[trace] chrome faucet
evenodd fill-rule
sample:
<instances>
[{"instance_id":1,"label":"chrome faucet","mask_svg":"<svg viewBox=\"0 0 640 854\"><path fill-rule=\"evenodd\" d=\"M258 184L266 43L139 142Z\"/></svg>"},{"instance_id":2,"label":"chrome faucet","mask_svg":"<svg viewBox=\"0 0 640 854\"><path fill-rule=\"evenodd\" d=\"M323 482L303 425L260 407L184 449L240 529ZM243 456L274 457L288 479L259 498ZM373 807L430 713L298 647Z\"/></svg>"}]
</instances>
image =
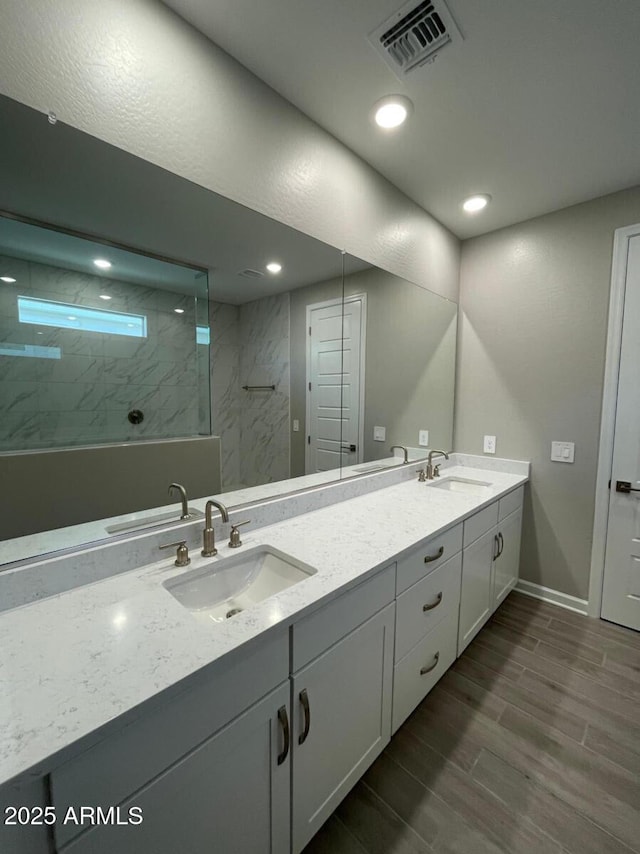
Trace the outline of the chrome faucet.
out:
<instances>
[{"instance_id":1,"label":"chrome faucet","mask_svg":"<svg viewBox=\"0 0 640 854\"><path fill-rule=\"evenodd\" d=\"M449 458L449 454L441 450L431 450L428 456L428 460L426 468L426 480L431 480L439 476L439 470L440 466L438 463L435 467L432 461L434 456L443 456L447 461Z\"/></svg>"},{"instance_id":2,"label":"chrome faucet","mask_svg":"<svg viewBox=\"0 0 640 854\"><path fill-rule=\"evenodd\" d=\"M182 506L182 514L180 519L185 520L190 518L188 507L186 490L183 486L177 483L171 483L168 489L168 494L171 495L173 489L178 490L180 494Z\"/></svg>"},{"instance_id":3,"label":"chrome faucet","mask_svg":"<svg viewBox=\"0 0 640 854\"><path fill-rule=\"evenodd\" d=\"M403 463L406 464L408 463L408 449L404 446L399 445L395 445L390 448L390 452L392 452L396 449L402 450L404 456Z\"/></svg>"},{"instance_id":4,"label":"chrome faucet","mask_svg":"<svg viewBox=\"0 0 640 854\"><path fill-rule=\"evenodd\" d=\"M220 511L222 522L229 522L229 517L227 509L221 502L211 499L207 501L205 509L205 527L203 531L203 547L200 554L205 557L213 556L217 554L217 550L215 546L215 541L214 530L212 524L212 508L215 507Z\"/></svg>"}]
</instances>

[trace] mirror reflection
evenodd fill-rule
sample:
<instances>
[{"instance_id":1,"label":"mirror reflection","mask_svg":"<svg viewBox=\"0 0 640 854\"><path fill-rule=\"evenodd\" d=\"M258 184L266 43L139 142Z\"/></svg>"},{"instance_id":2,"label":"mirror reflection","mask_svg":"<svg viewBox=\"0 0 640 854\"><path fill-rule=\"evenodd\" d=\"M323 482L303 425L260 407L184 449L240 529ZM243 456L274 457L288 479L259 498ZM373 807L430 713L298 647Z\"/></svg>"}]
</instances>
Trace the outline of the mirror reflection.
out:
<instances>
[{"instance_id":1,"label":"mirror reflection","mask_svg":"<svg viewBox=\"0 0 640 854\"><path fill-rule=\"evenodd\" d=\"M6 384L0 439L0 474L9 488L22 483L23 505L15 507L16 526L1 525L0 563L106 538L156 522L167 513L179 518L181 506L166 490L171 481L186 485L190 503L219 493L229 507L387 465L402 464L402 453L391 446L406 445L412 458L425 455L427 446L451 447L454 380L455 304L80 132L0 96L0 211L6 212L0 254L13 265L15 282L2 282L0 380ZM51 460L64 470L65 496L54 500L43 487L60 475ZM39 223L55 224L39 242L24 237ZM93 261L104 257L113 267L102 271ZM18 346L39 356L15 355ZM55 518L43 510L56 505ZM84 235L81 257L76 243Z\"/></svg>"}]
</instances>

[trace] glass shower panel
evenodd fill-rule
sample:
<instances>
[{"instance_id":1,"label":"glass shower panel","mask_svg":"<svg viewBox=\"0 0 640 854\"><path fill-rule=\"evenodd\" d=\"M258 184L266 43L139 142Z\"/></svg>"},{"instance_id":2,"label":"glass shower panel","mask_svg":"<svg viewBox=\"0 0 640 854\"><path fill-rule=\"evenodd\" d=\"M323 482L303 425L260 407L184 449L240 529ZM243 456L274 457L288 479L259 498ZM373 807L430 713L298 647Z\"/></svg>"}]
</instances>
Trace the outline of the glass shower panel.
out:
<instances>
[{"instance_id":1,"label":"glass shower panel","mask_svg":"<svg viewBox=\"0 0 640 854\"><path fill-rule=\"evenodd\" d=\"M206 272L31 223L0 216L0 451L17 451L210 434L208 321L207 316L208 282Z\"/></svg>"}]
</instances>

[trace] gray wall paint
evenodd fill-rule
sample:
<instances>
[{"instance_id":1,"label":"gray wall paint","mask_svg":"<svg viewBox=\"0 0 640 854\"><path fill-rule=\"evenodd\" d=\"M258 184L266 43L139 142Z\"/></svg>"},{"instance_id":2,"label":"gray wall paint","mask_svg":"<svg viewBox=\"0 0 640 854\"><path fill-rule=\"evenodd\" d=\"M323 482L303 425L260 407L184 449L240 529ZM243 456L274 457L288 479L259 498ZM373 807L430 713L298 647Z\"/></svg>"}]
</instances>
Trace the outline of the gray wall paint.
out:
<instances>
[{"instance_id":1,"label":"gray wall paint","mask_svg":"<svg viewBox=\"0 0 640 854\"><path fill-rule=\"evenodd\" d=\"M190 498L220 493L220 456L219 439L212 437L62 450L0 455L0 484L11 484L11 500L4 503L0 526L0 540L4 540L81 523L175 503L176 495L170 497L167 492L168 485L174 481L184 485Z\"/></svg>"},{"instance_id":2,"label":"gray wall paint","mask_svg":"<svg viewBox=\"0 0 640 854\"><path fill-rule=\"evenodd\" d=\"M523 579L587 599L590 560L613 239L614 229L640 221L640 187L579 205L464 242L461 277L455 446L461 452L482 453L483 434L497 435L497 456L532 460L532 479L525 507L521 569ZM574 465L550 462L551 440L575 441L576 449Z\"/></svg>"},{"instance_id":3,"label":"gray wall paint","mask_svg":"<svg viewBox=\"0 0 640 854\"><path fill-rule=\"evenodd\" d=\"M34 0L5 3L2 12L2 50L0 54L0 84L4 94L42 111L54 110L60 120L213 190L452 299L457 299L460 245L458 239L340 143L157 0L65 0L64 4Z\"/></svg>"}]
</instances>

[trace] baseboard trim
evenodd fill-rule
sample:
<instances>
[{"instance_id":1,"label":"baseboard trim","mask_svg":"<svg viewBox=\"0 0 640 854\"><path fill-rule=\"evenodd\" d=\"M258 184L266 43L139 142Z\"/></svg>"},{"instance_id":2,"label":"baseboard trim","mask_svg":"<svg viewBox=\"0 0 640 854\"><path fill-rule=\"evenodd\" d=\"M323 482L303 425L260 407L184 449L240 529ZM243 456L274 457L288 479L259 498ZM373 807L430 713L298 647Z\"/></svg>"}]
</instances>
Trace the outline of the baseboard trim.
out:
<instances>
[{"instance_id":1,"label":"baseboard trim","mask_svg":"<svg viewBox=\"0 0 640 854\"><path fill-rule=\"evenodd\" d=\"M557 605L571 611L586 615L588 611L588 601L564 593L550 588L520 579L519 579L514 589L517 592L553 604Z\"/></svg>"}]
</instances>

